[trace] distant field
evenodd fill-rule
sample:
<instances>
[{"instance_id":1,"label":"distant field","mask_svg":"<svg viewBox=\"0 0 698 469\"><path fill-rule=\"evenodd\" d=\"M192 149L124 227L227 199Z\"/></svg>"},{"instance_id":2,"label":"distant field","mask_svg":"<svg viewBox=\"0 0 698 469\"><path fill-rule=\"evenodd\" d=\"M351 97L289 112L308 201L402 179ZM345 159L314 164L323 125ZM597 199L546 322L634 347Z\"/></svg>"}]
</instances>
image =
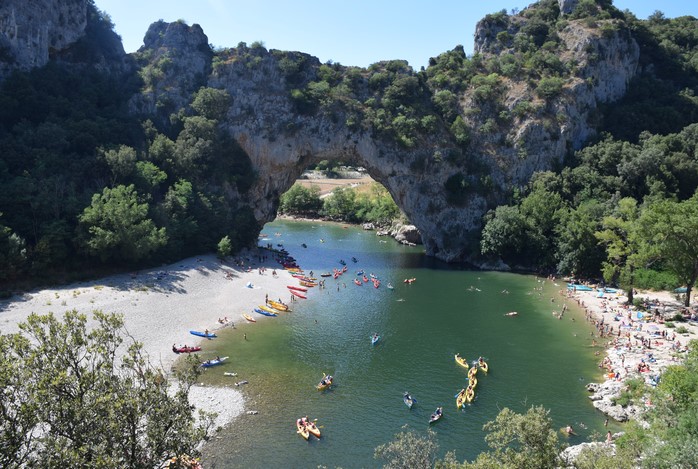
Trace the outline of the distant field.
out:
<instances>
[{"instance_id":1,"label":"distant field","mask_svg":"<svg viewBox=\"0 0 698 469\"><path fill-rule=\"evenodd\" d=\"M339 187L353 187L358 192L368 191L370 187L375 181L371 178L367 176L362 178L340 179L300 179L295 182L305 187L318 186L320 189L320 197L330 193L335 189Z\"/></svg>"}]
</instances>

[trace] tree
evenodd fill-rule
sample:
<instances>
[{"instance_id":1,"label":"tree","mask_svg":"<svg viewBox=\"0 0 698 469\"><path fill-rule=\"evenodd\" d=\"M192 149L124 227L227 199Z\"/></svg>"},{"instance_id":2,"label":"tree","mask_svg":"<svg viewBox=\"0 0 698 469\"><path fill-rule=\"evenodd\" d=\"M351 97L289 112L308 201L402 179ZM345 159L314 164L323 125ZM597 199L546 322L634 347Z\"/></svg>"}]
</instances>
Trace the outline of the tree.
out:
<instances>
[{"instance_id":1,"label":"tree","mask_svg":"<svg viewBox=\"0 0 698 469\"><path fill-rule=\"evenodd\" d=\"M20 327L20 334L0 335L0 425L0 467L76 467L109 468L118 467L149 468L158 467L170 457L196 453L199 442L206 436L212 425L212 415L202 414L197 424L187 398L189 390L199 373L199 367L192 360L171 380L163 370L152 366L145 355L140 344L127 338L122 317L115 314L94 313L95 326L88 330L86 316L70 310L61 322L51 314L42 316L33 314Z\"/></svg>"},{"instance_id":2,"label":"tree","mask_svg":"<svg viewBox=\"0 0 698 469\"><path fill-rule=\"evenodd\" d=\"M316 215L318 211L322 208L322 201L319 196L320 192L320 188L315 185L311 185L311 187L307 188L299 184L294 184L288 191L281 196L279 209L282 213L295 214Z\"/></svg>"},{"instance_id":3,"label":"tree","mask_svg":"<svg viewBox=\"0 0 698 469\"><path fill-rule=\"evenodd\" d=\"M663 265L669 270L674 273L681 282L686 285L685 307L690 305L690 295L698 277L698 191L690 199L680 202L669 200L662 200L650 205L643 213L640 222L642 227L640 231L645 240L655 247L655 255L662 259Z\"/></svg>"},{"instance_id":4,"label":"tree","mask_svg":"<svg viewBox=\"0 0 698 469\"><path fill-rule=\"evenodd\" d=\"M643 266L643 260L646 255L641 249L640 235L637 222L639 213L636 200L628 197L620 200L614 214L604 217L602 224L603 230L596 232L596 236L600 243L606 246L607 257L602 265L604 279L610 283L619 282L621 287L627 290L628 305L633 303L634 274L637 268Z\"/></svg>"},{"instance_id":5,"label":"tree","mask_svg":"<svg viewBox=\"0 0 698 469\"><path fill-rule=\"evenodd\" d=\"M353 189L340 187L332 191L331 195L324 199L323 204L323 212L330 218L338 220L343 220L349 222L354 222L356 219L356 193Z\"/></svg>"},{"instance_id":6,"label":"tree","mask_svg":"<svg viewBox=\"0 0 698 469\"><path fill-rule=\"evenodd\" d=\"M222 238L218 244L217 251L218 256L223 259L231 254L232 250L232 244L230 239L227 235Z\"/></svg>"},{"instance_id":7,"label":"tree","mask_svg":"<svg viewBox=\"0 0 698 469\"><path fill-rule=\"evenodd\" d=\"M85 244L90 253L100 257L103 261L111 258L129 261L138 261L143 259L151 253L165 244L167 239L164 228L157 228L151 219L147 218L148 210L148 203L138 203L138 195L133 185L126 186L120 185L112 189L104 188L102 194L94 194L91 205L85 209L79 218L88 233Z\"/></svg>"},{"instance_id":8,"label":"tree","mask_svg":"<svg viewBox=\"0 0 698 469\"><path fill-rule=\"evenodd\" d=\"M499 207L493 212L488 213L486 223L481 236L482 236L480 246L482 254L487 255L499 256L506 262L519 262L524 258L525 244L526 221L520 213L518 207L504 205Z\"/></svg>"},{"instance_id":9,"label":"tree","mask_svg":"<svg viewBox=\"0 0 698 469\"><path fill-rule=\"evenodd\" d=\"M206 87L202 87L194 96L191 106L198 114L212 120L220 120L224 118L230 106L232 100L227 91Z\"/></svg>"},{"instance_id":10,"label":"tree","mask_svg":"<svg viewBox=\"0 0 698 469\"><path fill-rule=\"evenodd\" d=\"M554 468L560 466L559 454L560 450L557 433L552 429L552 421L548 416L548 411L542 407L533 406L524 414L518 414L507 408L502 409L494 421L490 421L484 425L483 429L489 432L485 438L492 451L481 453L474 462L464 464L463 468L540 468Z\"/></svg>"},{"instance_id":11,"label":"tree","mask_svg":"<svg viewBox=\"0 0 698 469\"><path fill-rule=\"evenodd\" d=\"M413 430L409 430L405 425L402 432L398 433L392 441L386 444L378 446L375 450L374 455L375 459L387 459L388 461L383 467L387 469L403 469L430 468L434 466L438 449L438 443L436 442L435 433L429 428L425 437L418 434Z\"/></svg>"}]
</instances>

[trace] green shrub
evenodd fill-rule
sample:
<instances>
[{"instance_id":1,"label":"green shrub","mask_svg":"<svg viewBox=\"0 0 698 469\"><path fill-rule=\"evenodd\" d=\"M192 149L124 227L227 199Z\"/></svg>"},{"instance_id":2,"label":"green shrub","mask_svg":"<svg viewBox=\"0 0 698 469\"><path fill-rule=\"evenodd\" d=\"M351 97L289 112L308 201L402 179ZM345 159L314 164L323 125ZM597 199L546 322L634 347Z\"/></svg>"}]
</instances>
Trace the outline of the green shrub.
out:
<instances>
[{"instance_id":1,"label":"green shrub","mask_svg":"<svg viewBox=\"0 0 698 469\"><path fill-rule=\"evenodd\" d=\"M564 84L564 79L557 77L547 77L542 79L541 79L536 90L536 94L540 97L546 99L552 99L560 95Z\"/></svg>"},{"instance_id":2,"label":"green shrub","mask_svg":"<svg viewBox=\"0 0 698 469\"><path fill-rule=\"evenodd\" d=\"M689 332L689 331L685 326L681 325L675 329L676 333L683 334L688 334Z\"/></svg>"},{"instance_id":3,"label":"green shrub","mask_svg":"<svg viewBox=\"0 0 698 469\"><path fill-rule=\"evenodd\" d=\"M663 290L673 290L679 282L675 275L669 272L652 270L653 269L639 269L635 271L635 286L640 289Z\"/></svg>"}]
</instances>

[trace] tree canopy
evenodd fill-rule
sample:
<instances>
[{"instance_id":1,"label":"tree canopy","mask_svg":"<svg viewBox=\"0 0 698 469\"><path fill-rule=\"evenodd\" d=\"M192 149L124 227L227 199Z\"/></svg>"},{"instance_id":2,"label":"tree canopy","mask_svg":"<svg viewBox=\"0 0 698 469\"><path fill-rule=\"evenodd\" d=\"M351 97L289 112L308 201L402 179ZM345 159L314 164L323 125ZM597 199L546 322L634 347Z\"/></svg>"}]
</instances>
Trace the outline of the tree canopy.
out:
<instances>
[{"instance_id":1,"label":"tree canopy","mask_svg":"<svg viewBox=\"0 0 698 469\"><path fill-rule=\"evenodd\" d=\"M140 344L129 338L124 329L122 318L116 314L94 313L95 326L88 328L86 316L70 310L61 321L51 314L42 316L33 314L20 327L21 333L0 336L0 432L0 466L5 467L80 467L107 468L119 467L146 468L157 467L171 457L197 454L197 445L211 430L212 416L203 414L196 420L188 400L188 393L198 374L199 367L191 362L172 378L163 370L151 365Z\"/></svg>"}]
</instances>

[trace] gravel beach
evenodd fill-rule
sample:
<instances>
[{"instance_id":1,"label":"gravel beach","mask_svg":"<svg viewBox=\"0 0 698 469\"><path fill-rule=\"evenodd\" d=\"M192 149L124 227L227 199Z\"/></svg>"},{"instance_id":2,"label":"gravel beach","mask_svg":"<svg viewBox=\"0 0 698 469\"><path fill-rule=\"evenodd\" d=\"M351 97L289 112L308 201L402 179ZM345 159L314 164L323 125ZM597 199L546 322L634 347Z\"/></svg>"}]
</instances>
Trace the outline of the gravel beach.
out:
<instances>
[{"instance_id":1,"label":"gravel beach","mask_svg":"<svg viewBox=\"0 0 698 469\"><path fill-rule=\"evenodd\" d=\"M605 354L599 351L599 365L605 378L604 383L590 383L586 388L593 394L589 396L595 407L616 420L623 421L640 416L644 408L636 406L623 407L613 404L613 398L619 396L627 379L638 378L653 386L661 379L661 374L668 366L680 363L689 341L698 338L698 322L689 315L695 308L686 308L669 292L639 291L634 297L643 301L647 307L645 311L626 305L627 297L621 292L601 293L595 287L592 291L564 290L560 293L575 301L586 310L586 319L595 325L596 333L589 339L592 344L606 347ZM683 314L687 320L682 322L671 322L676 314ZM653 406L652 402L648 400L643 403L644 407Z\"/></svg>"},{"instance_id":2,"label":"gravel beach","mask_svg":"<svg viewBox=\"0 0 698 469\"><path fill-rule=\"evenodd\" d=\"M0 334L19 332L18 325L32 313L45 314L51 312L60 318L66 312L74 309L91 317L94 310L123 314L126 329L133 338L142 343L153 364L169 371L178 355L172 352L172 344L203 345L201 339L190 334L188 330L211 331L244 323L241 313L251 313L254 307L265 302L265 295L287 301L290 297L286 287L294 279L274 259L271 252L263 249L256 249L237 255L233 261L221 262L214 254L189 258L166 266L53 288L28 292L0 302ZM242 393L236 388L194 386L189 399L196 408L219 413L215 426L223 426L246 410ZM226 316L230 322L224 326L217 321ZM272 319L259 315L254 315L258 321ZM271 275L275 268L277 275Z\"/></svg>"}]
</instances>

